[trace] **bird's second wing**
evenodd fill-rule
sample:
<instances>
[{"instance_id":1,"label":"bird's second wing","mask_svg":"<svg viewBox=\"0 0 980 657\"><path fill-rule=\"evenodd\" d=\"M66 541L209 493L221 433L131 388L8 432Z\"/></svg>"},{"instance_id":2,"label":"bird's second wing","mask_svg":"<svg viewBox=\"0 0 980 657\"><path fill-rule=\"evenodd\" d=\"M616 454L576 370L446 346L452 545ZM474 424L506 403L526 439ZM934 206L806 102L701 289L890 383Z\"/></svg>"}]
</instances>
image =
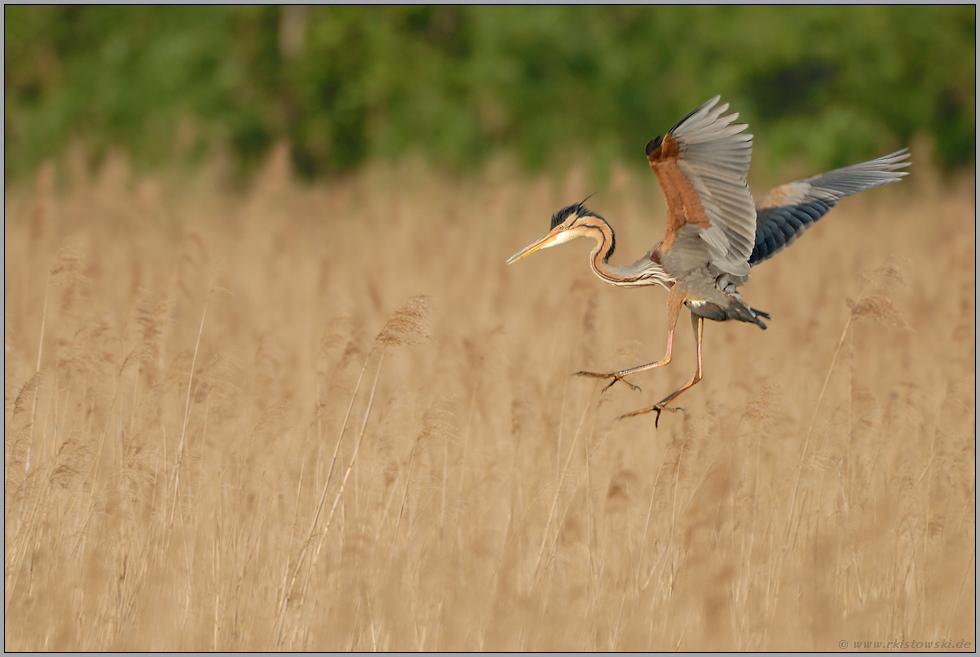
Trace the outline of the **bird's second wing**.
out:
<instances>
[{"instance_id":1,"label":"bird's second wing","mask_svg":"<svg viewBox=\"0 0 980 657\"><path fill-rule=\"evenodd\" d=\"M767 259L788 246L809 227L829 211L840 199L877 186L901 180L908 173L897 170L910 165L908 149L904 149L874 160L838 169L805 179L780 186L769 191L756 202L757 218L754 248L749 259L749 264L754 265Z\"/></svg>"},{"instance_id":2,"label":"bird's second wing","mask_svg":"<svg viewBox=\"0 0 980 657\"><path fill-rule=\"evenodd\" d=\"M709 262L721 270L736 275L748 275L748 260L755 243L756 214L745 178L751 159L752 135L743 132L747 125L733 123L738 113L723 115L728 108L728 103L719 104L717 95L683 119L665 136L650 141L646 149L648 160L658 178L665 197L668 215L667 233L661 247L664 269L677 277Z\"/></svg>"}]
</instances>

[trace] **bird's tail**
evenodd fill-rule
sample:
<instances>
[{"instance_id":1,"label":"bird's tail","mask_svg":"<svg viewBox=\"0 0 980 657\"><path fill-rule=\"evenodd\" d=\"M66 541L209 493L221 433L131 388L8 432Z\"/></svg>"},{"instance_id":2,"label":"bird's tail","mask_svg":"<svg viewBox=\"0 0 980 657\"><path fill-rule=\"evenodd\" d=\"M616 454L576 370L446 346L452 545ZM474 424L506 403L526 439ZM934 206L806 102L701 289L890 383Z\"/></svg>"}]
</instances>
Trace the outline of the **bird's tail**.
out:
<instances>
[{"instance_id":1,"label":"bird's tail","mask_svg":"<svg viewBox=\"0 0 980 657\"><path fill-rule=\"evenodd\" d=\"M739 296L729 295L726 302L717 302L687 299L684 304L695 314L716 321L737 320L756 324L764 330L768 327L760 318L771 319L768 313L752 308L743 302Z\"/></svg>"},{"instance_id":2,"label":"bird's tail","mask_svg":"<svg viewBox=\"0 0 980 657\"><path fill-rule=\"evenodd\" d=\"M726 309L729 318L754 323L764 330L767 329L767 325L759 318L771 319L769 313L752 308L742 300L741 295L736 293L729 295L729 303Z\"/></svg>"},{"instance_id":3,"label":"bird's tail","mask_svg":"<svg viewBox=\"0 0 980 657\"><path fill-rule=\"evenodd\" d=\"M760 320L759 317L763 317L767 320L771 320L770 313L756 309L750 307L749 309L754 316L754 323L758 324L764 331L768 326Z\"/></svg>"}]
</instances>

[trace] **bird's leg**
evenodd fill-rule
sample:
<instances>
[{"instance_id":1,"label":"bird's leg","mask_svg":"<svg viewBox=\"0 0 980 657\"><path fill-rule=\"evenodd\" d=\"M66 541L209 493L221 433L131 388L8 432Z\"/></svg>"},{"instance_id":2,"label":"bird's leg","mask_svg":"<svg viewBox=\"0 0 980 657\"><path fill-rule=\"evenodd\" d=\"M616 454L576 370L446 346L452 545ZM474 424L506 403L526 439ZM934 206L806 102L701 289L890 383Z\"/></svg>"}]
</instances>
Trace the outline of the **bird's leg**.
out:
<instances>
[{"instance_id":1,"label":"bird's leg","mask_svg":"<svg viewBox=\"0 0 980 657\"><path fill-rule=\"evenodd\" d=\"M665 356L659 361L642 365L611 373L600 373L584 371L577 372L576 375L597 378L612 378L611 382L603 388L603 393L607 390L617 381L621 381L633 390L640 391L639 387L625 380L624 377L632 374L666 365L671 361L673 335L681 305L686 297L676 285L669 291L667 304L668 326L667 342Z\"/></svg>"},{"instance_id":2,"label":"bird's leg","mask_svg":"<svg viewBox=\"0 0 980 657\"><path fill-rule=\"evenodd\" d=\"M666 354L660 361L630 368L621 371L610 373L600 373L584 371L577 372L576 375L596 378L611 378L610 383L604 387L602 393L607 390L619 380L633 390L640 391L639 387L625 380L625 376L650 369L667 365L671 359L673 332L673 326L668 332Z\"/></svg>"},{"instance_id":3,"label":"bird's leg","mask_svg":"<svg viewBox=\"0 0 980 657\"><path fill-rule=\"evenodd\" d=\"M702 379L702 350L701 352L704 318L692 313L692 324L694 331L696 340L697 362L697 368L696 372L690 381L653 406L621 416L619 419L644 414L653 411L657 413L654 427L658 427L660 415L664 411L676 411L684 409L677 407L667 407L666 405L682 393L697 383Z\"/></svg>"}]
</instances>

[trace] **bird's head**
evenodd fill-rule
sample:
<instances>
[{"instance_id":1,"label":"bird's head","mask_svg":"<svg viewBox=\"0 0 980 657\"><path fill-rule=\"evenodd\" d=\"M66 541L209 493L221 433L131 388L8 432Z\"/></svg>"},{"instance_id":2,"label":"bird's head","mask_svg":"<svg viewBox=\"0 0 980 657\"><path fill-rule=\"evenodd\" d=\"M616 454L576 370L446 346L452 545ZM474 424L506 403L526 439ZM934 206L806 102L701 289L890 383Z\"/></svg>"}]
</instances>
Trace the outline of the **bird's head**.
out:
<instances>
[{"instance_id":1,"label":"bird's head","mask_svg":"<svg viewBox=\"0 0 980 657\"><path fill-rule=\"evenodd\" d=\"M507 260L508 265L539 250L547 248L585 236L597 237L596 231L600 228L600 222L607 227L606 222L599 216L587 209L584 205L587 198L581 202L566 207L556 212L551 219L551 228L548 233ZM608 254L612 253L611 247Z\"/></svg>"}]
</instances>

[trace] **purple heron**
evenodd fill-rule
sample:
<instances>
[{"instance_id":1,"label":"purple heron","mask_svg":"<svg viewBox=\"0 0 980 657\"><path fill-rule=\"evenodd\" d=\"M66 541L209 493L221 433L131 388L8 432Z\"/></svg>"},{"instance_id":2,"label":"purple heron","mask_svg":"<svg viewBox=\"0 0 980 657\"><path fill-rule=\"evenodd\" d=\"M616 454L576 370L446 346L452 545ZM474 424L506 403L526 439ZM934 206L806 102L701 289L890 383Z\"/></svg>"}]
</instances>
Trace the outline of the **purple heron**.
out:
<instances>
[{"instance_id":1,"label":"purple heron","mask_svg":"<svg viewBox=\"0 0 980 657\"><path fill-rule=\"evenodd\" d=\"M662 411L683 410L666 405L702 379L702 341L704 320L752 322L765 330L769 315L746 304L736 289L747 282L751 268L785 248L843 198L886 183L897 182L908 173L897 170L910 165L908 149L777 187L753 202L746 180L752 149L752 135L744 132L748 125L734 123L738 113L724 114L729 107L716 96L683 118L665 136L652 139L646 146L647 158L658 179L666 201L667 227L665 238L637 262L618 268L607 263L616 246L614 233L607 221L578 202L553 214L549 233L508 259L509 264L542 249L587 236L597 241L589 261L596 276L614 285L632 287L659 285L667 289L668 330L666 352L662 360L610 373L581 371L578 375L612 380L602 391L621 381L635 391L640 389L624 377L668 364L671 360L674 329L682 306L689 308L696 341L697 369L691 380L654 405L621 417L628 417L655 411L657 425Z\"/></svg>"}]
</instances>

